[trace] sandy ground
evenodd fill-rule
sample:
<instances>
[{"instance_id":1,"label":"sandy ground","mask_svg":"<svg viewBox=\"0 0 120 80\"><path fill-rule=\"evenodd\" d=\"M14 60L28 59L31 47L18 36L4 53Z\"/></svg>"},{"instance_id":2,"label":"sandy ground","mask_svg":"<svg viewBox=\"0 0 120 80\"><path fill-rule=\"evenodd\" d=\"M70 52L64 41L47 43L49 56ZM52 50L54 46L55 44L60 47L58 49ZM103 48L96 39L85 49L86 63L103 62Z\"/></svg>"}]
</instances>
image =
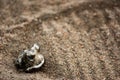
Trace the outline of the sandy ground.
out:
<instances>
[{"instance_id":1,"label":"sandy ground","mask_svg":"<svg viewBox=\"0 0 120 80\"><path fill-rule=\"evenodd\" d=\"M22 0L24 1L18 0L0 0L0 80L120 80L120 0ZM13 63L14 59L18 56L19 52L32 46L35 43L39 43L41 46L41 52L45 57L45 64L41 69L36 72L28 73L17 71Z\"/></svg>"}]
</instances>

